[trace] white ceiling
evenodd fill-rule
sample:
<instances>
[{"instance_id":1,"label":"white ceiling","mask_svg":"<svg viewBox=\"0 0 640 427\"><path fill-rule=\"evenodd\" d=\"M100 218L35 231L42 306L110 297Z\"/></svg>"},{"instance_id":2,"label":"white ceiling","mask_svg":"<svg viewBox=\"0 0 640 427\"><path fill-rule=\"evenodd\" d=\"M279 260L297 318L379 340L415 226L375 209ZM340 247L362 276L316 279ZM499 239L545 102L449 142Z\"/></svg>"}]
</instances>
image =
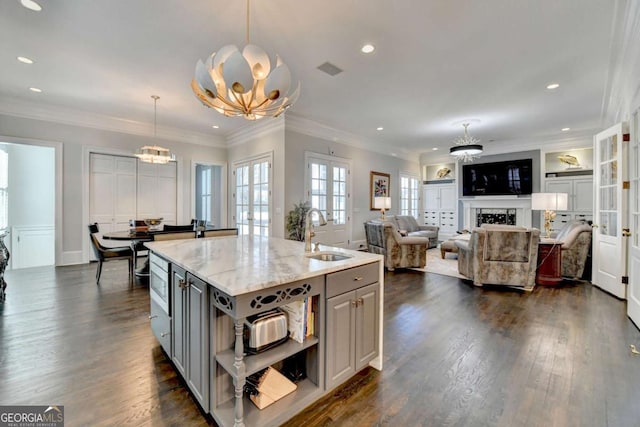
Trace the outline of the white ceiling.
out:
<instances>
[{"instance_id":1,"label":"white ceiling","mask_svg":"<svg viewBox=\"0 0 640 427\"><path fill-rule=\"evenodd\" d=\"M287 117L316 122L335 131L337 140L348 139L405 157L427 152L437 146L445 154L455 137L462 134L461 122L472 117L481 121L470 126L470 133L488 146L585 139L601 129L606 106L615 15L614 2L599 0L304 0L253 0L251 6L251 40L272 54L279 53L303 87L299 101L287 112ZM210 139L213 144L251 124L241 118L225 118L201 105L189 88L195 64L226 44L244 45L246 1L242 0L38 0L44 9L40 12L27 11L18 0L2 0L0 7L0 110L8 114L15 107L67 112L81 121L88 116L141 125L147 133L153 124L153 94L158 94L158 127ZM333 78L315 68L328 60L345 71ZM359 51L364 42L376 45L376 52L367 56ZM29 66L15 60L18 55L31 58L36 62ZM552 81L561 84L554 92L545 88ZM30 85L44 90L39 94L28 91Z\"/></svg>"}]
</instances>

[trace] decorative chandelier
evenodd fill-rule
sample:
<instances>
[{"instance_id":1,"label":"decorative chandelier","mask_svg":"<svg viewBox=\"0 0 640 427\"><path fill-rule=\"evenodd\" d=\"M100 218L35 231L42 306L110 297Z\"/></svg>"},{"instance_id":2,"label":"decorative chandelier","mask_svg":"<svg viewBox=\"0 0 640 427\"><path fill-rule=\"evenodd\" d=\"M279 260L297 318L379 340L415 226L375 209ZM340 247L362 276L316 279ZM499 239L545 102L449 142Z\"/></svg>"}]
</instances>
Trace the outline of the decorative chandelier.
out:
<instances>
[{"instance_id":1,"label":"decorative chandelier","mask_svg":"<svg viewBox=\"0 0 640 427\"><path fill-rule=\"evenodd\" d=\"M250 43L249 30L250 1L247 0L246 29L246 44L241 53L235 45L227 45L210 55L204 63L201 59L196 63L195 76L191 83L191 88L200 101L206 106L214 109L225 116L241 116L249 120L255 120L267 116L277 117L297 100L300 90L299 81L295 90L291 93L291 74L289 69L276 54L276 67L272 69L269 57L263 49Z\"/></svg>"},{"instance_id":2,"label":"decorative chandelier","mask_svg":"<svg viewBox=\"0 0 640 427\"><path fill-rule=\"evenodd\" d=\"M478 143L481 141L473 137L468 134L468 129L469 123L463 123L464 131L464 135L455 139L454 141L456 146L450 148L450 154L462 162L469 162L476 158L478 158L483 151L483 146Z\"/></svg>"},{"instance_id":3,"label":"decorative chandelier","mask_svg":"<svg viewBox=\"0 0 640 427\"><path fill-rule=\"evenodd\" d=\"M135 155L142 161L148 163L166 164L170 161L176 160L175 158L169 149L153 145L155 146L144 146L139 149ZM154 139L157 139L157 101L160 97L155 94L150 97L154 99Z\"/></svg>"}]
</instances>

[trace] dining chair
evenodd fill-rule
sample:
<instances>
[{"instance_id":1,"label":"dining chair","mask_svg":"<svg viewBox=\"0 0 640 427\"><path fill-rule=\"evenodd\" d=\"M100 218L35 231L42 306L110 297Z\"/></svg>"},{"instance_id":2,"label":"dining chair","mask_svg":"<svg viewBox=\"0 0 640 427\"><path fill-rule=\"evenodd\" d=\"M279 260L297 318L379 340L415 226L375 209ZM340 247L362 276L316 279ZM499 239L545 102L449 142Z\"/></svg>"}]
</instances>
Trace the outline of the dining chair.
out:
<instances>
[{"instance_id":1,"label":"dining chair","mask_svg":"<svg viewBox=\"0 0 640 427\"><path fill-rule=\"evenodd\" d=\"M144 245L144 241L140 240L135 240L135 239L131 241L130 247L133 251L134 259L134 269L137 269L138 258L142 256L148 256L148 249ZM131 228L143 227L148 228L148 227L144 220L132 220L128 221Z\"/></svg>"},{"instance_id":2,"label":"dining chair","mask_svg":"<svg viewBox=\"0 0 640 427\"><path fill-rule=\"evenodd\" d=\"M163 231L172 232L193 231L195 226L193 223L192 224L186 225L176 225L164 224L163 227Z\"/></svg>"},{"instance_id":3,"label":"dining chair","mask_svg":"<svg viewBox=\"0 0 640 427\"><path fill-rule=\"evenodd\" d=\"M236 228L234 229L230 229L212 230L204 231L203 233L203 237L206 238L211 237L232 236L237 236L238 234L238 229Z\"/></svg>"},{"instance_id":4,"label":"dining chair","mask_svg":"<svg viewBox=\"0 0 640 427\"><path fill-rule=\"evenodd\" d=\"M105 261L120 260L127 259L129 264L129 276L131 281L133 274L133 269L134 257L132 248L124 246L122 247L106 247L102 245L96 235L99 231L98 223L89 224L90 239L95 255L98 260L98 265L96 275L96 284L99 285L103 264Z\"/></svg>"},{"instance_id":5,"label":"dining chair","mask_svg":"<svg viewBox=\"0 0 640 427\"><path fill-rule=\"evenodd\" d=\"M164 241L171 240L188 239L192 239L196 237L196 231L182 231L181 232L163 233L157 233L153 234L154 241Z\"/></svg>"}]
</instances>

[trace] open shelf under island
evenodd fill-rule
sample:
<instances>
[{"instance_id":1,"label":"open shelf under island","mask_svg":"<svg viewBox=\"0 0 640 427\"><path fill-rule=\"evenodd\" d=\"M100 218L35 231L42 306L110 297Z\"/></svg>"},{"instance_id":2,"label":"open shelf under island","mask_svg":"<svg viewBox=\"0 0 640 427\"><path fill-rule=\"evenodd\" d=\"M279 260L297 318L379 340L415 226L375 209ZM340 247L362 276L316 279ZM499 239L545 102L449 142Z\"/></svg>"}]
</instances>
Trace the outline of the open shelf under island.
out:
<instances>
[{"instance_id":1,"label":"open shelf under island","mask_svg":"<svg viewBox=\"0 0 640 427\"><path fill-rule=\"evenodd\" d=\"M221 426L275 426L284 422L368 365L382 370L383 272L382 256L320 245L320 251L341 255L339 262L315 259L304 253L304 243L271 237L249 236L233 236L148 243L152 271L150 286L151 306L151 327L162 347L202 408ZM257 354L247 355L244 346L244 322L247 317L305 298L313 298L312 332L301 343L291 339L273 348ZM245 392L246 377L268 367L280 368L293 358L301 362L304 371L295 391L260 411Z\"/></svg>"}]
</instances>

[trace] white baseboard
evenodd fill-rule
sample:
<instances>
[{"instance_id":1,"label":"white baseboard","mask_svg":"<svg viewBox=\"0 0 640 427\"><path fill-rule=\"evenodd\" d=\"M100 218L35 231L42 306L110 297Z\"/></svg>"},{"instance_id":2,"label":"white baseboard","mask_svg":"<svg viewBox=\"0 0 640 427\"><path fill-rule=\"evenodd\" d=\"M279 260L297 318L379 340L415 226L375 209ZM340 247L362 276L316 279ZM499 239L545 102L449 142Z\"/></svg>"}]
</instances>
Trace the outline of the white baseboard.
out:
<instances>
[{"instance_id":1,"label":"white baseboard","mask_svg":"<svg viewBox=\"0 0 640 427\"><path fill-rule=\"evenodd\" d=\"M366 240L362 239L364 240L356 240L352 241L350 246L349 249L357 250L361 249L365 249L367 247Z\"/></svg>"},{"instance_id":2,"label":"white baseboard","mask_svg":"<svg viewBox=\"0 0 640 427\"><path fill-rule=\"evenodd\" d=\"M57 265L61 266L82 264L86 262L83 259L83 251L68 251L62 253L62 261Z\"/></svg>"}]
</instances>

